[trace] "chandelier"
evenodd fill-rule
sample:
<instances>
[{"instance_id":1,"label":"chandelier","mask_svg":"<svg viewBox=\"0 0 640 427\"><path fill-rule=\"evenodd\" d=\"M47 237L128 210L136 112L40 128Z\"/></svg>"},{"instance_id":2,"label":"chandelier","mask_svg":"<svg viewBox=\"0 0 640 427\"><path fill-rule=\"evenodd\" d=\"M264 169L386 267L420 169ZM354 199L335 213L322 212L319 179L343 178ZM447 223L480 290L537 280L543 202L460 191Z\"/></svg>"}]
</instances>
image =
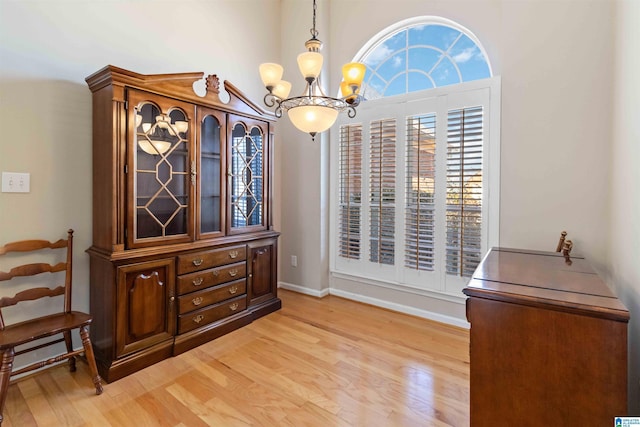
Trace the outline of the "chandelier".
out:
<instances>
[{"instance_id":1,"label":"chandelier","mask_svg":"<svg viewBox=\"0 0 640 427\"><path fill-rule=\"evenodd\" d=\"M264 103L269 107L275 107L274 113L279 119L285 110L288 114L289 118L295 127L302 131L310 134L313 140L316 134L330 128L335 122L339 113L346 110L349 117L353 118L357 114L355 109L359 104L362 98L359 93L365 72L364 64L355 62L344 65L342 69L343 79L340 87L342 98L336 98L325 95L320 84L320 74L323 63L323 57L320 53L322 42L317 39L316 20L316 0L313 0L313 26L310 32L313 37L304 43L307 51L298 55L297 60L300 71L306 82L306 88L300 96L288 97L291 89L291 83L282 79L283 69L281 65L273 63L264 63L259 66L260 76L268 92L264 98Z\"/></svg>"}]
</instances>

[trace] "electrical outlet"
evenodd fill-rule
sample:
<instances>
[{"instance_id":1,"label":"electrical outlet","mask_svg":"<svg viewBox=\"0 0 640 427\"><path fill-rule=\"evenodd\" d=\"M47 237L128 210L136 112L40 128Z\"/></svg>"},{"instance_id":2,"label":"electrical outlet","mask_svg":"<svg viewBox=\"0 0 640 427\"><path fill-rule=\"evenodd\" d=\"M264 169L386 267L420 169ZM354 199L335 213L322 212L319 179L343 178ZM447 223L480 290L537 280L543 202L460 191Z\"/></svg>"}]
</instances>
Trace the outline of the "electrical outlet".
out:
<instances>
[{"instance_id":1,"label":"electrical outlet","mask_svg":"<svg viewBox=\"0 0 640 427\"><path fill-rule=\"evenodd\" d=\"M2 192L11 193L26 193L30 192L30 173L25 173L2 172Z\"/></svg>"},{"instance_id":2,"label":"electrical outlet","mask_svg":"<svg viewBox=\"0 0 640 427\"><path fill-rule=\"evenodd\" d=\"M297 257L296 255L292 255L291 258L291 266L293 267L297 267Z\"/></svg>"}]
</instances>

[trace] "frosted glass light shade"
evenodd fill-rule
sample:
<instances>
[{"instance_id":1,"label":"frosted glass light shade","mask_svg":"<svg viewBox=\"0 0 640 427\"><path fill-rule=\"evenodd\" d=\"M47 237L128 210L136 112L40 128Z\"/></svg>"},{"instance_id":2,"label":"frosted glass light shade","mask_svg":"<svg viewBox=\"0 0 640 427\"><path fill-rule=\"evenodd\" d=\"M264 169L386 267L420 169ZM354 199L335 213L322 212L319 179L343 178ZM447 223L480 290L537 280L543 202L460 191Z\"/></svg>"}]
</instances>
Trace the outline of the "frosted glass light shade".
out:
<instances>
[{"instance_id":1,"label":"frosted glass light shade","mask_svg":"<svg viewBox=\"0 0 640 427\"><path fill-rule=\"evenodd\" d=\"M336 121L339 111L335 109L322 106L312 105L310 106L301 106L292 108L288 110L288 114L289 118L296 128L307 133L317 133L322 132L330 128Z\"/></svg>"},{"instance_id":2,"label":"frosted glass light shade","mask_svg":"<svg viewBox=\"0 0 640 427\"><path fill-rule=\"evenodd\" d=\"M305 52L298 55L297 60L299 68L301 73L305 79L310 78L316 79L319 75L321 71L323 63L323 58L321 54L317 52Z\"/></svg>"},{"instance_id":3,"label":"frosted glass light shade","mask_svg":"<svg viewBox=\"0 0 640 427\"><path fill-rule=\"evenodd\" d=\"M346 81L342 81L340 87L341 93L343 98L348 98L355 97L355 94L358 94L360 91L360 87L356 88L355 93L351 85L350 87Z\"/></svg>"},{"instance_id":4,"label":"frosted glass light shade","mask_svg":"<svg viewBox=\"0 0 640 427\"><path fill-rule=\"evenodd\" d=\"M360 87L364 78L365 73L366 69L365 65L361 63L353 62L344 65L342 69L344 82L345 81L348 86L355 86Z\"/></svg>"},{"instance_id":5,"label":"frosted glass light shade","mask_svg":"<svg viewBox=\"0 0 640 427\"><path fill-rule=\"evenodd\" d=\"M289 95L292 86L291 83L283 80L281 80L277 83L276 83L272 90L273 95L274 95L280 99L286 99Z\"/></svg>"},{"instance_id":6,"label":"frosted glass light shade","mask_svg":"<svg viewBox=\"0 0 640 427\"><path fill-rule=\"evenodd\" d=\"M265 87L274 87L282 78L283 72L283 68L281 65L274 63L264 63L259 65L259 71L260 75Z\"/></svg>"}]
</instances>

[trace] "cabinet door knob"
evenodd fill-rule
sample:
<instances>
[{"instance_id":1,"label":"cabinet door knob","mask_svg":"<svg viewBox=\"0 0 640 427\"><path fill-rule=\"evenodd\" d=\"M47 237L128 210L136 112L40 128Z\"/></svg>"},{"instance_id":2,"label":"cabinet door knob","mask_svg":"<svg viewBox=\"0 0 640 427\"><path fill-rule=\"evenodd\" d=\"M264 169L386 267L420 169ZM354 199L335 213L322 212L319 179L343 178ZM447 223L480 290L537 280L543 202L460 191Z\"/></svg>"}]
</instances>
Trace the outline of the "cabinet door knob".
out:
<instances>
[{"instance_id":1,"label":"cabinet door knob","mask_svg":"<svg viewBox=\"0 0 640 427\"><path fill-rule=\"evenodd\" d=\"M194 322L198 324L203 320L204 320L204 316L202 315L198 315L192 318L193 322Z\"/></svg>"},{"instance_id":2,"label":"cabinet door knob","mask_svg":"<svg viewBox=\"0 0 640 427\"><path fill-rule=\"evenodd\" d=\"M231 303L229 307L231 311L235 311L237 310L239 305L237 304L239 303Z\"/></svg>"},{"instance_id":3,"label":"cabinet door knob","mask_svg":"<svg viewBox=\"0 0 640 427\"><path fill-rule=\"evenodd\" d=\"M230 287L229 289L229 293L233 295L233 294L237 293L238 290L237 286L233 285L235 286Z\"/></svg>"},{"instance_id":4,"label":"cabinet door knob","mask_svg":"<svg viewBox=\"0 0 640 427\"><path fill-rule=\"evenodd\" d=\"M203 298L201 297L197 297L192 299L192 302L194 306L198 306L203 302Z\"/></svg>"},{"instance_id":5,"label":"cabinet door knob","mask_svg":"<svg viewBox=\"0 0 640 427\"><path fill-rule=\"evenodd\" d=\"M198 277L192 281L192 284L195 286L199 286L203 283L203 279L202 277Z\"/></svg>"},{"instance_id":6,"label":"cabinet door knob","mask_svg":"<svg viewBox=\"0 0 640 427\"><path fill-rule=\"evenodd\" d=\"M199 266L203 263L203 259L201 257L200 259L194 260L192 262L194 266Z\"/></svg>"}]
</instances>

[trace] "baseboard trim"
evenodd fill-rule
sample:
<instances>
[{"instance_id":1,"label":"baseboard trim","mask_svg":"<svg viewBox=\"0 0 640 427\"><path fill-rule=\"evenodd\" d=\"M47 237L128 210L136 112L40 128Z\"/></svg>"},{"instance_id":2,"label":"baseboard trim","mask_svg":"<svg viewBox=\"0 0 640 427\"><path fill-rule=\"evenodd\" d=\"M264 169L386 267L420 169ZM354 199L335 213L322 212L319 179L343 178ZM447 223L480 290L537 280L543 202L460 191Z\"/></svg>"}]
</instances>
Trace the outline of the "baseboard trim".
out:
<instances>
[{"instance_id":1,"label":"baseboard trim","mask_svg":"<svg viewBox=\"0 0 640 427\"><path fill-rule=\"evenodd\" d=\"M343 298L387 309L398 312L412 315L437 322L465 329L469 329L470 325L467 321L459 319L455 317L420 309L418 308L390 302L353 293L331 288L326 288L320 291L311 289L305 287L284 282L279 282L278 287L284 289L303 294L321 298L330 295L334 295Z\"/></svg>"},{"instance_id":2,"label":"baseboard trim","mask_svg":"<svg viewBox=\"0 0 640 427\"><path fill-rule=\"evenodd\" d=\"M320 290L309 289L309 288L289 283L285 282L278 282L278 287L284 289L292 291L299 293L316 297L321 298L326 296L330 294L330 290L327 288Z\"/></svg>"}]
</instances>

